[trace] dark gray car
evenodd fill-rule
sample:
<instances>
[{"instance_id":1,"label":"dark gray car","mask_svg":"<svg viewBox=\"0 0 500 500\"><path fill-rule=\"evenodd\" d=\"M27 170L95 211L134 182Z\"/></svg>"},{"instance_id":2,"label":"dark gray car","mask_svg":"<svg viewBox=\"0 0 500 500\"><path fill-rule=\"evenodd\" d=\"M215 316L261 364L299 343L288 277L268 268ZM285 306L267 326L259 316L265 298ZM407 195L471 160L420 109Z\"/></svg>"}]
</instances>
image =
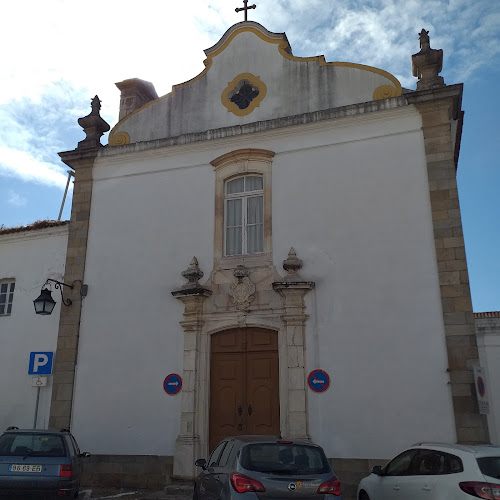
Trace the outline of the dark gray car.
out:
<instances>
[{"instance_id":1,"label":"dark gray car","mask_svg":"<svg viewBox=\"0 0 500 500\"><path fill-rule=\"evenodd\" d=\"M0 499L15 497L24 499L33 498L65 498L72 499L77 497L82 469L82 457L90 456L90 453L81 453L75 439L69 431L25 430L10 428L0 436Z\"/></svg>"},{"instance_id":2,"label":"dark gray car","mask_svg":"<svg viewBox=\"0 0 500 500\"><path fill-rule=\"evenodd\" d=\"M313 499L318 500L322 499L341 500L341 491L340 482L332 470L322 448L306 440L285 440L280 437L264 436L239 436L225 439L215 448L208 461L199 458L195 464L203 469L195 481L193 500L250 500L293 499L302 500Z\"/></svg>"}]
</instances>

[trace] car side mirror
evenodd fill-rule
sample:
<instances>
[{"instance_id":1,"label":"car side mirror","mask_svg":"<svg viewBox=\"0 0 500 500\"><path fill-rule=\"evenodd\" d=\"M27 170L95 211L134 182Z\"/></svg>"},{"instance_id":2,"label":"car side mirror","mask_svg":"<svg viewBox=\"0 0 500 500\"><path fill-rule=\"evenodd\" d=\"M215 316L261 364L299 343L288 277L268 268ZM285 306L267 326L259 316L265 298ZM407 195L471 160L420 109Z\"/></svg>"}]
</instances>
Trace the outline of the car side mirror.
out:
<instances>
[{"instance_id":1,"label":"car side mirror","mask_svg":"<svg viewBox=\"0 0 500 500\"><path fill-rule=\"evenodd\" d=\"M92 455L88 452L83 452L79 454L81 455L79 456L84 457L89 457Z\"/></svg>"},{"instance_id":2,"label":"car side mirror","mask_svg":"<svg viewBox=\"0 0 500 500\"><path fill-rule=\"evenodd\" d=\"M380 466L374 466L371 472L376 475L380 476L384 475L382 473L382 467Z\"/></svg>"},{"instance_id":3,"label":"car side mirror","mask_svg":"<svg viewBox=\"0 0 500 500\"><path fill-rule=\"evenodd\" d=\"M197 467L201 467L204 471L207 467L207 463L205 459L198 459L197 461L196 459L195 466Z\"/></svg>"}]
</instances>

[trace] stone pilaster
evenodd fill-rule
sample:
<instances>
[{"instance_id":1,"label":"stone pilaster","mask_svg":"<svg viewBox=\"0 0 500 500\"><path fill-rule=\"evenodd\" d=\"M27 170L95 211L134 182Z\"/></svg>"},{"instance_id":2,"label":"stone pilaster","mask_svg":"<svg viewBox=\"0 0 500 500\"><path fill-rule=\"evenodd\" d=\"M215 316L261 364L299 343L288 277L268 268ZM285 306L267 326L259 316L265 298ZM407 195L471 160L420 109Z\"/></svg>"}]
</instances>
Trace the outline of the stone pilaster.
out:
<instances>
[{"instance_id":1,"label":"stone pilaster","mask_svg":"<svg viewBox=\"0 0 500 500\"><path fill-rule=\"evenodd\" d=\"M83 153L76 151L59 154L64 162L75 170L75 177L71 217L69 227L64 279L65 284L74 284L73 290L64 289L65 295L72 300L72 305L68 307L61 305L58 338L54 364L52 397L49 422L50 429L70 428L74 385L74 377L77 360L77 356L82 299L80 292L84 277L92 188L92 171L97 149Z\"/></svg>"},{"instance_id":2,"label":"stone pilaster","mask_svg":"<svg viewBox=\"0 0 500 500\"><path fill-rule=\"evenodd\" d=\"M288 408L288 415L281 415L281 431L283 436L294 438L308 438L307 401L305 363L305 325L308 317L305 312L304 296L310 290L314 288L314 282L308 282L303 280L298 273L302 266L302 261L298 259L293 247L283 265L288 274L283 281L272 283L273 288L284 298L284 313L282 317L285 327L286 342L283 347L287 352L280 352L280 360L285 360L287 373L286 381L287 387L280 387L280 398L286 398L288 404L281 404L281 408Z\"/></svg>"},{"instance_id":3,"label":"stone pilaster","mask_svg":"<svg viewBox=\"0 0 500 500\"><path fill-rule=\"evenodd\" d=\"M212 294L211 290L202 287L197 281L204 275L198 267L197 259L193 257L189 268L181 274L190 281L179 290L172 292L172 295L184 304L183 319L180 323L184 331L183 382L181 397L181 417L180 432L176 440L173 471L174 477L190 479L195 477L195 468L194 464L200 453L200 441L196 407L200 400L199 385L200 363L208 357L207 336L201 334L203 323L203 304L206 298Z\"/></svg>"},{"instance_id":4,"label":"stone pilaster","mask_svg":"<svg viewBox=\"0 0 500 500\"><path fill-rule=\"evenodd\" d=\"M49 424L50 429L70 428L74 388L74 378L77 361L84 277L93 180L92 175L94 163L101 145L100 138L110 127L99 115L100 101L96 95L92 100L92 110L90 114L78 120L87 137L78 143L78 147L73 151L60 153L61 160L75 171L71 218L69 228L65 267L64 283L74 285L72 290L65 289L66 295L73 303L68 307L61 305L58 336L53 375L53 384Z\"/></svg>"},{"instance_id":5,"label":"stone pilaster","mask_svg":"<svg viewBox=\"0 0 500 500\"><path fill-rule=\"evenodd\" d=\"M462 113L460 108L462 89L461 84L416 93L409 98L409 102L415 104L421 115L428 175L435 244L440 286L453 403L457 436L458 441L462 443L481 443L488 442L487 421L479 414L476 400L472 367L479 362L463 235L456 179L456 152L460 139L459 133L453 133L453 120L458 121L458 131L461 127Z\"/></svg>"}]
</instances>

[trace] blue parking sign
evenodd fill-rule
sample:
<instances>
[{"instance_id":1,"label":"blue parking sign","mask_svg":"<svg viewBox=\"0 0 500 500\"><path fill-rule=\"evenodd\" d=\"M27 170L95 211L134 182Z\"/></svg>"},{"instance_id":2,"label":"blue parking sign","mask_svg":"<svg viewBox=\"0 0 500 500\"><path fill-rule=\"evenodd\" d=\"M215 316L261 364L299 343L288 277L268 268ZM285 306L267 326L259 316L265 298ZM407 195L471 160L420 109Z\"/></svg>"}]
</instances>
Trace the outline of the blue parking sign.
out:
<instances>
[{"instance_id":1,"label":"blue parking sign","mask_svg":"<svg viewBox=\"0 0 500 500\"><path fill-rule=\"evenodd\" d=\"M50 375L52 372L53 356L53 352L31 352L30 355L28 375Z\"/></svg>"}]
</instances>

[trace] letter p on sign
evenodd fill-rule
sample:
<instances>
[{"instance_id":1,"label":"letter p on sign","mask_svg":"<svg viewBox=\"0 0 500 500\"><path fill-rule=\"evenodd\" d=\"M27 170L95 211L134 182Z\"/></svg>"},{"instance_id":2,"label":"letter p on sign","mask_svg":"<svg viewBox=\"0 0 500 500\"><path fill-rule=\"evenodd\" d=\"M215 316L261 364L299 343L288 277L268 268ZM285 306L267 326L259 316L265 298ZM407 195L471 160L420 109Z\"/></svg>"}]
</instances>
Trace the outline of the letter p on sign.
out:
<instances>
[{"instance_id":1,"label":"letter p on sign","mask_svg":"<svg viewBox=\"0 0 500 500\"><path fill-rule=\"evenodd\" d=\"M50 375L52 372L53 356L53 352L31 352L30 355L29 368L28 375Z\"/></svg>"}]
</instances>

